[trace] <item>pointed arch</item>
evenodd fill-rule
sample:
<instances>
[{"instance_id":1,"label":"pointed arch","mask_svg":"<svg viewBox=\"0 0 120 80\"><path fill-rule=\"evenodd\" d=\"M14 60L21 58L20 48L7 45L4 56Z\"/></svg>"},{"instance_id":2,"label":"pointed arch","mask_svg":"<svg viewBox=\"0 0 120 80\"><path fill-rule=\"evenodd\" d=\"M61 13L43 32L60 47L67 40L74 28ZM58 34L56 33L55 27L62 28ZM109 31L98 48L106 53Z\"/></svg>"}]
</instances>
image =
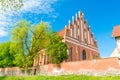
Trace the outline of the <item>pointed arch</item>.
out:
<instances>
[{"instance_id":1,"label":"pointed arch","mask_svg":"<svg viewBox=\"0 0 120 80\"><path fill-rule=\"evenodd\" d=\"M70 61L72 61L72 46L69 51Z\"/></svg>"},{"instance_id":2,"label":"pointed arch","mask_svg":"<svg viewBox=\"0 0 120 80\"><path fill-rule=\"evenodd\" d=\"M86 51L84 49L82 52L82 60L86 60Z\"/></svg>"}]
</instances>

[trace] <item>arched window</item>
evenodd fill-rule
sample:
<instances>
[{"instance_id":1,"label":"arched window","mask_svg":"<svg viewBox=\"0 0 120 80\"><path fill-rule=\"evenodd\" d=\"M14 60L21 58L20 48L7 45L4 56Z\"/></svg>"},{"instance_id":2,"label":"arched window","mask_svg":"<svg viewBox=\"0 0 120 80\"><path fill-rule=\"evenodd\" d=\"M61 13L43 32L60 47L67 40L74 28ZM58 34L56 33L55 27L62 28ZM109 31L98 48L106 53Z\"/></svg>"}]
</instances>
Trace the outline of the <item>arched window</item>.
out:
<instances>
[{"instance_id":1,"label":"arched window","mask_svg":"<svg viewBox=\"0 0 120 80\"><path fill-rule=\"evenodd\" d=\"M83 50L82 55L82 60L86 60L86 54L85 50Z\"/></svg>"},{"instance_id":2,"label":"arched window","mask_svg":"<svg viewBox=\"0 0 120 80\"><path fill-rule=\"evenodd\" d=\"M70 52L69 57L70 55L70 61L72 61L72 46L69 51Z\"/></svg>"}]
</instances>

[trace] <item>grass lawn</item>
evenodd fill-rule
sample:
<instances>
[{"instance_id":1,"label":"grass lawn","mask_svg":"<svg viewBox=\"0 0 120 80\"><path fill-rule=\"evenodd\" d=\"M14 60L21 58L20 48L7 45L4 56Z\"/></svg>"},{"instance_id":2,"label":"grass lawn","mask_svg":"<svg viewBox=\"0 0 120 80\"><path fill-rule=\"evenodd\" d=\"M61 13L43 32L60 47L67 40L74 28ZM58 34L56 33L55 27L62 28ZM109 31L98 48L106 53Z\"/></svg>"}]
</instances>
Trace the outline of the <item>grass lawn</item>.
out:
<instances>
[{"instance_id":1,"label":"grass lawn","mask_svg":"<svg viewBox=\"0 0 120 80\"><path fill-rule=\"evenodd\" d=\"M92 76L78 75L66 75L62 76L8 76L0 77L0 80L120 80L120 76Z\"/></svg>"}]
</instances>

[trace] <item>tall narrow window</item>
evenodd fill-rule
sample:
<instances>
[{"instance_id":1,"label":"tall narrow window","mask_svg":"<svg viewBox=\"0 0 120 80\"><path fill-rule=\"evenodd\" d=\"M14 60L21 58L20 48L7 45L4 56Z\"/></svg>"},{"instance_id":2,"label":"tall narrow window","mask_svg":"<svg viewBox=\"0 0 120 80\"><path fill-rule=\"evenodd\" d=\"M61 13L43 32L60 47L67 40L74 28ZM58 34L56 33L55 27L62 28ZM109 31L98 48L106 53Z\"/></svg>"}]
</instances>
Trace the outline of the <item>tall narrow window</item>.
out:
<instances>
[{"instance_id":1,"label":"tall narrow window","mask_svg":"<svg viewBox=\"0 0 120 80\"><path fill-rule=\"evenodd\" d=\"M82 60L86 60L86 54L85 50L83 50L82 55Z\"/></svg>"},{"instance_id":2,"label":"tall narrow window","mask_svg":"<svg viewBox=\"0 0 120 80\"><path fill-rule=\"evenodd\" d=\"M72 60L72 46L70 49L70 55L69 53L70 59L71 62Z\"/></svg>"}]
</instances>

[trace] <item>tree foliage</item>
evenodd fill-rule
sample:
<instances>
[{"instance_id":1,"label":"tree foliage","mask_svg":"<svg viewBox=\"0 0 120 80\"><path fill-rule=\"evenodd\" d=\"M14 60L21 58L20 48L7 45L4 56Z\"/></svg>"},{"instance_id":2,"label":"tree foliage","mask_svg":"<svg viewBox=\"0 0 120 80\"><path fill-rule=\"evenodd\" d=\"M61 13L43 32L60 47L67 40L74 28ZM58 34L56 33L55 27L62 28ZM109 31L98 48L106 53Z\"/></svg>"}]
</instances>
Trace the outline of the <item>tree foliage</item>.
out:
<instances>
[{"instance_id":1,"label":"tree foliage","mask_svg":"<svg viewBox=\"0 0 120 80\"><path fill-rule=\"evenodd\" d=\"M0 0L0 8L2 12L3 14L3 12L12 11L16 11L20 9L23 5L23 0Z\"/></svg>"},{"instance_id":2,"label":"tree foliage","mask_svg":"<svg viewBox=\"0 0 120 80\"><path fill-rule=\"evenodd\" d=\"M65 60L67 59L67 47L66 43L62 42L62 38L58 36L54 35L50 36L50 43L48 45L47 49L47 53L49 57L49 61L52 63L59 64Z\"/></svg>"},{"instance_id":3,"label":"tree foliage","mask_svg":"<svg viewBox=\"0 0 120 80\"><path fill-rule=\"evenodd\" d=\"M16 65L17 63L19 67L20 66L22 65L19 65L19 63L24 63L22 64L23 66L21 67L25 67L30 66L32 65L34 56L41 50L45 48L48 42L47 40L48 40L49 25L48 25L43 22L39 23L41 24L36 25L32 25L28 22L24 20L20 20L20 21L16 23L12 32L12 35L11 40L15 42L17 45L18 50L19 48L18 52L19 51L17 55L20 55L17 57L16 55Z\"/></svg>"},{"instance_id":4,"label":"tree foliage","mask_svg":"<svg viewBox=\"0 0 120 80\"><path fill-rule=\"evenodd\" d=\"M0 46L0 67L8 67L15 66L14 62L13 62L15 58L14 54L15 56L16 53L12 50L15 48L12 47L13 43L9 42L4 42L6 43L1 43Z\"/></svg>"},{"instance_id":5,"label":"tree foliage","mask_svg":"<svg viewBox=\"0 0 120 80\"><path fill-rule=\"evenodd\" d=\"M45 48L46 48L47 45L49 41L49 35L50 29L49 31L50 26L47 24L43 22L42 22L38 25L34 25L34 29L33 27L30 31L32 32L31 44L31 48L32 52L31 50L32 53L37 53L41 50Z\"/></svg>"},{"instance_id":6,"label":"tree foliage","mask_svg":"<svg viewBox=\"0 0 120 80\"><path fill-rule=\"evenodd\" d=\"M14 27L12 31L11 38L11 42L2 43L0 46L0 67L17 66L26 68L30 66L32 66L34 57L37 55L40 50L45 49L47 50L47 55L49 56L49 60L51 63L55 63L58 64L67 59L67 47L65 43L63 41L62 43L62 38L56 35L56 33L50 29L50 25L45 23L46 22L40 22L42 23L33 25L28 22L29 21L23 20L21 20L16 23L15 23Z\"/></svg>"},{"instance_id":7,"label":"tree foliage","mask_svg":"<svg viewBox=\"0 0 120 80\"><path fill-rule=\"evenodd\" d=\"M17 65L18 66L22 67L21 66L23 67L26 66L26 56L28 52L27 48L29 48L29 44L28 46L29 43L28 34L29 36L28 32L29 34L28 30L29 24L30 23L24 20L21 20L15 24L14 27L13 31L12 32L11 40L15 42L13 43L16 43L16 45L13 45L17 47L17 49L16 49L18 53L14 56L17 56L15 58L15 62Z\"/></svg>"}]
</instances>

